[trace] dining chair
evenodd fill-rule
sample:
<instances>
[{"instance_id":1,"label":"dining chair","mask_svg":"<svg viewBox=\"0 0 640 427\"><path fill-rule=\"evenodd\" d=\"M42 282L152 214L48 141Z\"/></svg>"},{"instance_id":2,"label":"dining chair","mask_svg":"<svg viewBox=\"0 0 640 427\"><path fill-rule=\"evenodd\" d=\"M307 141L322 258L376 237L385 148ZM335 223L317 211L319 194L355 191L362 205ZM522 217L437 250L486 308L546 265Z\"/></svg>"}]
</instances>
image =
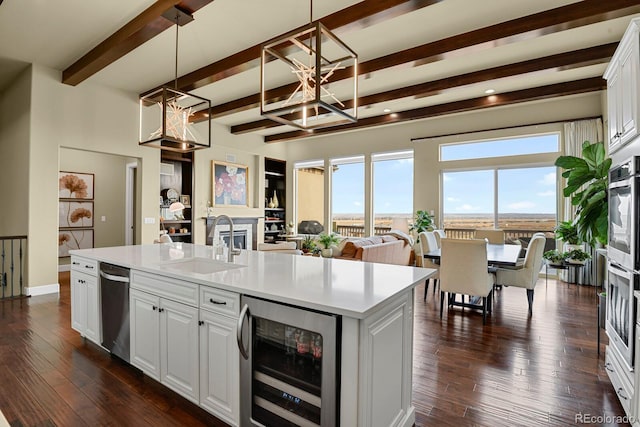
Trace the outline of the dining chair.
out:
<instances>
[{"instance_id":1,"label":"dining chair","mask_svg":"<svg viewBox=\"0 0 640 427\"><path fill-rule=\"evenodd\" d=\"M483 319L483 325L486 321L487 311L491 312L491 307L493 283L493 275L487 271L488 258L486 241L482 239L456 239L442 238L440 270L440 317L442 318L443 309L445 298L445 291L448 295L447 300L448 308L454 305L478 309L482 309ZM465 295L478 297L482 298L481 304L466 303L464 299ZM462 302L456 301L456 294L462 294Z\"/></svg>"},{"instance_id":2,"label":"dining chair","mask_svg":"<svg viewBox=\"0 0 640 427\"><path fill-rule=\"evenodd\" d=\"M430 259L424 258L424 254L437 249L437 243L436 238L433 232L427 232L429 231L419 233L418 238L420 246L420 256L422 260L422 267L439 270L440 265ZM426 300L427 292L430 280L433 279L433 292L435 293L439 278L439 271L437 271L435 275L426 280L423 300Z\"/></svg>"},{"instance_id":3,"label":"dining chair","mask_svg":"<svg viewBox=\"0 0 640 427\"><path fill-rule=\"evenodd\" d=\"M512 286L526 288L527 292L528 308L528 315L532 317L532 306L534 295L534 290L542 265L543 260L542 256L545 248L546 238L543 233L538 234L534 234L527 247L524 259L522 264L517 263L515 268L510 268L502 267L497 269L496 276L496 283L506 286Z\"/></svg>"},{"instance_id":4,"label":"dining chair","mask_svg":"<svg viewBox=\"0 0 640 427\"><path fill-rule=\"evenodd\" d=\"M474 233L474 239L486 239L492 244L505 244L505 235L503 230L495 229L476 229Z\"/></svg>"},{"instance_id":5,"label":"dining chair","mask_svg":"<svg viewBox=\"0 0 640 427\"><path fill-rule=\"evenodd\" d=\"M441 246L441 240L442 238L446 238L446 234L444 230L440 229L437 229L433 231L433 232L435 236L437 244L437 247L440 248Z\"/></svg>"}]
</instances>

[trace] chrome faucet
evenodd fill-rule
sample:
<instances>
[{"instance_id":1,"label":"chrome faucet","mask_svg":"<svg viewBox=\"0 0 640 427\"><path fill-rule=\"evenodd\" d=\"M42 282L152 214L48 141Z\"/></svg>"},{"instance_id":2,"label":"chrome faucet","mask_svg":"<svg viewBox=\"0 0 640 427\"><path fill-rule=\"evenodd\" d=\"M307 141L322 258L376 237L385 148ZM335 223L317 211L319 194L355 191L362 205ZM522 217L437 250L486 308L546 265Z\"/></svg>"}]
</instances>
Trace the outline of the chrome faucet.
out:
<instances>
[{"instance_id":1,"label":"chrome faucet","mask_svg":"<svg viewBox=\"0 0 640 427\"><path fill-rule=\"evenodd\" d=\"M213 223L212 228L209 234L209 237L214 238L216 226L221 218L226 218L229 224L230 229L229 232L229 239L228 258L228 262L234 262L234 256L240 254L241 250L234 248L234 228L233 223L231 219L228 215L222 214L215 217Z\"/></svg>"}]
</instances>

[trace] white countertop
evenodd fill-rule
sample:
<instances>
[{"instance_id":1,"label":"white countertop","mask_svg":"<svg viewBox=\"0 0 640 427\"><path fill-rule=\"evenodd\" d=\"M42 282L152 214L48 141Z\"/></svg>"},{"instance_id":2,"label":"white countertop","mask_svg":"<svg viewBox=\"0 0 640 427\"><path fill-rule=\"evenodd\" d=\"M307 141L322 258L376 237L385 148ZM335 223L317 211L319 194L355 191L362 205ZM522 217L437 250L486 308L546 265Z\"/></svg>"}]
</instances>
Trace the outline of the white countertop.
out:
<instances>
[{"instance_id":1,"label":"white countertop","mask_svg":"<svg viewBox=\"0 0 640 427\"><path fill-rule=\"evenodd\" d=\"M205 274L165 269L173 261L197 257L215 259L211 246L196 245L184 243L161 244L112 247L69 251L71 254L187 281L280 302L356 318L364 318L387 300L422 282L436 272L432 269L296 255L244 250L235 259L234 263L245 267Z\"/></svg>"}]
</instances>

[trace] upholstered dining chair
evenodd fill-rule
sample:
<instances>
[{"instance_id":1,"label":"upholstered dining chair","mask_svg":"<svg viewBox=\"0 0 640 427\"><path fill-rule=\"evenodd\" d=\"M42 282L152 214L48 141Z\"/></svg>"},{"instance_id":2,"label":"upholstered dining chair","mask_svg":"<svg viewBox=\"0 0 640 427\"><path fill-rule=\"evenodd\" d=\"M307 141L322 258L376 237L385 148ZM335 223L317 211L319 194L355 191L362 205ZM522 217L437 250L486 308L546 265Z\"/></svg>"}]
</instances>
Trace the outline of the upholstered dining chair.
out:
<instances>
[{"instance_id":1,"label":"upholstered dining chair","mask_svg":"<svg viewBox=\"0 0 640 427\"><path fill-rule=\"evenodd\" d=\"M482 309L483 319L483 325L486 321L487 311L491 312L491 306L493 283L493 275L487 271L487 247L485 239L456 239L442 238L440 270L440 317L442 318L443 308L445 300L445 291L448 295L447 300L448 307L453 305L478 309ZM481 304L465 303L464 295L482 297ZM462 302L456 301L456 294L462 294Z\"/></svg>"},{"instance_id":2,"label":"upholstered dining chair","mask_svg":"<svg viewBox=\"0 0 640 427\"><path fill-rule=\"evenodd\" d=\"M439 264L437 264L432 260L424 258L424 254L432 251L438 249L436 238L433 232L420 232L418 238L420 245L420 253L419 255L422 259L422 267L427 268L439 269ZM429 279L426 280L423 300L426 300L427 292L430 280L434 279L433 280L434 283L433 288L433 292L435 293L439 278L439 272L435 272L437 273Z\"/></svg>"},{"instance_id":3,"label":"upholstered dining chair","mask_svg":"<svg viewBox=\"0 0 640 427\"><path fill-rule=\"evenodd\" d=\"M528 315L532 317L532 307L534 295L534 290L543 262L542 256L545 248L546 238L543 233L535 233L527 247L524 259L522 263L518 263L515 268L509 269L502 267L497 269L496 274L496 283L505 286L512 286L526 288L527 292L528 308Z\"/></svg>"},{"instance_id":4,"label":"upholstered dining chair","mask_svg":"<svg viewBox=\"0 0 640 427\"><path fill-rule=\"evenodd\" d=\"M496 244L505 244L505 235L503 230L495 229L476 229L474 233L474 239L488 239L489 243Z\"/></svg>"},{"instance_id":5,"label":"upholstered dining chair","mask_svg":"<svg viewBox=\"0 0 640 427\"><path fill-rule=\"evenodd\" d=\"M435 238L436 238L437 246L439 249L441 246L441 240L442 238L446 238L446 234L444 230L440 229L437 229L433 231Z\"/></svg>"}]
</instances>

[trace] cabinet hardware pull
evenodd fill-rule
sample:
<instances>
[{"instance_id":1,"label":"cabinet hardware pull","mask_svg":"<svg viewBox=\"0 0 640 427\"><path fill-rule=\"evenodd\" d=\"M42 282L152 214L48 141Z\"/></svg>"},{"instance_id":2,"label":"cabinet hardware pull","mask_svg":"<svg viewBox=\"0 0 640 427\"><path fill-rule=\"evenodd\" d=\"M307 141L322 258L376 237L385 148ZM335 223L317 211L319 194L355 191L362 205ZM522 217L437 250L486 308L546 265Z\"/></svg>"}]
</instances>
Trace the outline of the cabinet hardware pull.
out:
<instances>
[{"instance_id":1,"label":"cabinet hardware pull","mask_svg":"<svg viewBox=\"0 0 640 427\"><path fill-rule=\"evenodd\" d=\"M80 263L75 261L71 264L76 265L80 265Z\"/></svg>"},{"instance_id":2,"label":"cabinet hardware pull","mask_svg":"<svg viewBox=\"0 0 640 427\"><path fill-rule=\"evenodd\" d=\"M622 394L623 389L621 386L619 389L618 387L617 393L621 399L628 400L628 398Z\"/></svg>"},{"instance_id":3,"label":"cabinet hardware pull","mask_svg":"<svg viewBox=\"0 0 640 427\"><path fill-rule=\"evenodd\" d=\"M161 313L165 311L165 309L164 308L160 308L157 310Z\"/></svg>"},{"instance_id":4,"label":"cabinet hardware pull","mask_svg":"<svg viewBox=\"0 0 640 427\"><path fill-rule=\"evenodd\" d=\"M93 266L89 265L85 265L85 268L91 269L95 268Z\"/></svg>"},{"instance_id":5,"label":"cabinet hardware pull","mask_svg":"<svg viewBox=\"0 0 640 427\"><path fill-rule=\"evenodd\" d=\"M249 308L247 304L245 304L241 311L238 321L237 326L236 335L238 347L241 354L246 361L249 357L246 349L244 348L242 340L242 330L244 322L245 316L250 315Z\"/></svg>"},{"instance_id":6,"label":"cabinet hardware pull","mask_svg":"<svg viewBox=\"0 0 640 427\"><path fill-rule=\"evenodd\" d=\"M204 321L201 320L197 323L201 326L204 325Z\"/></svg>"},{"instance_id":7,"label":"cabinet hardware pull","mask_svg":"<svg viewBox=\"0 0 640 427\"><path fill-rule=\"evenodd\" d=\"M221 305L225 305L228 303L225 301L221 301L215 300L212 298L210 298L210 302L214 304Z\"/></svg>"},{"instance_id":8,"label":"cabinet hardware pull","mask_svg":"<svg viewBox=\"0 0 640 427\"><path fill-rule=\"evenodd\" d=\"M157 308L157 306L153 305L152 308L152 309L154 312Z\"/></svg>"},{"instance_id":9,"label":"cabinet hardware pull","mask_svg":"<svg viewBox=\"0 0 640 427\"><path fill-rule=\"evenodd\" d=\"M614 372L614 370L610 368L611 364L609 362L605 364L605 369L609 371L610 372Z\"/></svg>"}]
</instances>

